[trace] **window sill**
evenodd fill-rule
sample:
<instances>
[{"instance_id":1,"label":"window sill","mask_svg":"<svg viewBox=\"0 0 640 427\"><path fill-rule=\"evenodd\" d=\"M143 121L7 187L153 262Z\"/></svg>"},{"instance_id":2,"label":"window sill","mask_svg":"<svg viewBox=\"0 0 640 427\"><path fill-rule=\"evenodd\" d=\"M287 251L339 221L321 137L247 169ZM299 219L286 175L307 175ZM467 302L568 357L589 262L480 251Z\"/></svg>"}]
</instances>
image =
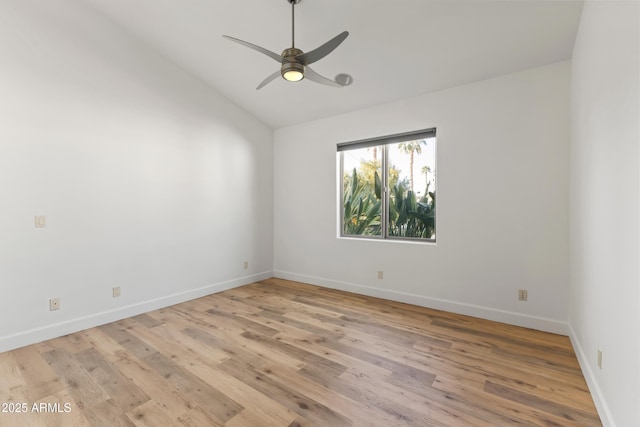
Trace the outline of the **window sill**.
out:
<instances>
[{"instance_id":1,"label":"window sill","mask_svg":"<svg viewBox=\"0 0 640 427\"><path fill-rule=\"evenodd\" d=\"M437 246L436 240L416 240L412 239L392 238L361 237L337 236L338 240L357 241L378 242L389 243L393 243L417 245Z\"/></svg>"}]
</instances>

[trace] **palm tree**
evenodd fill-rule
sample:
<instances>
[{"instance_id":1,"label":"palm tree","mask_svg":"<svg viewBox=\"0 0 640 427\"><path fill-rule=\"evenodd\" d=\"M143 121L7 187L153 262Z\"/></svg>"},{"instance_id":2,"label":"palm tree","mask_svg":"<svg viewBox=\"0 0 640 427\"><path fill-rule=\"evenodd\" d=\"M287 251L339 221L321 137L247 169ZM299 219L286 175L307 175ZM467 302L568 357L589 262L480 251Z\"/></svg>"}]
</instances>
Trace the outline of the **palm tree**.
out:
<instances>
[{"instance_id":1,"label":"palm tree","mask_svg":"<svg viewBox=\"0 0 640 427\"><path fill-rule=\"evenodd\" d=\"M414 192L414 153L421 154L421 145L426 145L426 140L417 140L404 142L398 144L398 148L405 153L409 154L410 158L410 190Z\"/></svg>"},{"instance_id":2,"label":"palm tree","mask_svg":"<svg viewBox=\"0 0 640 427\"><path fill-rule=\"evenodd\" d=\"M431 183L429 179L429 174L431 170L430 166L424 166L421 170L421 172L425 175L426 185L425 193L423 197L426 199L429 193L429 188Z\"/></svg>"},{"instance_id":3,"label":"palm tree","mask_svg":"<svg viewBox=\"0 0 640 427\"><path fill-rule=\"evenodd\" d=\"M378 146L375 146L371 147L373 150L373 160L376 164L377 162L377 158Z\"/></svg>"}]
</instances>

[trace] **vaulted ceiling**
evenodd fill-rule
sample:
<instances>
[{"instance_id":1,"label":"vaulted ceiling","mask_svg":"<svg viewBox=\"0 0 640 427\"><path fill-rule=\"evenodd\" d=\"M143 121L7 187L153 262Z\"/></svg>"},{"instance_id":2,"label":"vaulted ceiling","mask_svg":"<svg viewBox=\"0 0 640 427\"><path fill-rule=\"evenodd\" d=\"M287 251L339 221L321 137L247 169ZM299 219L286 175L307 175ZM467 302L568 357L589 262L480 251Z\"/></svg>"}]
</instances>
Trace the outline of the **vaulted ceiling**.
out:
<instances>
[{"instance_id":1,"label":"vaulted ceiling","mask_svg":"<svg viewBox=\"0 0 640 427\"><path fill-rule=\"evenodd\" d=\"M273 128L304 122L560 61L570 59L582 7L582 0L302 0L296 7L296 46L308 52L346 29L351 33L346 41L327 57L314 64L314 70L330 79L341 73L349 73L355 80L351 87L335 88L319 85L307 80L291 84L279 78L261 90L254 89L268 75L279 69L279 64L268 57L222 38L226 34L248 41L279 53L291 44L291 5L285 0L83 0L181 67L205 81L213 88Z\"/></svg>"}]
</instances>

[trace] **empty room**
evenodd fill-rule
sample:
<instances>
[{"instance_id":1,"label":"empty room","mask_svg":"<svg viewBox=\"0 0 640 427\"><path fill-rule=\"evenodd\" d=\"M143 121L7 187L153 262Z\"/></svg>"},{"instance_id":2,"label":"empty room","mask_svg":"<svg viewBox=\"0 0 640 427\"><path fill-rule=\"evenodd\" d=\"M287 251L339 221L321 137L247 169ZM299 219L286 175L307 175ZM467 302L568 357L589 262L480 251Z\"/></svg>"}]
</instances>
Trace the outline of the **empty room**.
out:
<instances>
[{"instance_id":1,"label":"empty room","mask_svg":"<svg viewBox=\"0 0 640 427\"><path fill-rule=\"evenodd\" d=\"M640 426L640 1L634 0L164 0L1 0L0 13L0 426L366 426Z\"/></svg>"}]
</instances>

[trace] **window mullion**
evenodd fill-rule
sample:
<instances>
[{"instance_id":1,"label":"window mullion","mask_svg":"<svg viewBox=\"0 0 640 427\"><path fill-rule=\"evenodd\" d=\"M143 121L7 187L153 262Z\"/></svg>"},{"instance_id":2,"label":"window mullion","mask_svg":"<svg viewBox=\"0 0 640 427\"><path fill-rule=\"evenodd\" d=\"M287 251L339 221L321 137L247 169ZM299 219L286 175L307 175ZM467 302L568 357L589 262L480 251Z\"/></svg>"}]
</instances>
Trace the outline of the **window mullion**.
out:
<instances>
[{"instance_id":1,"label":"window mullion","mask_svg":"<svg viewBox=\"0 0 640 427\"><path fill-rule=\"evenodd\" d=\"M389 194L388 181L389 183L388 158L388 145L386 144L382 146L382 158L381 167L382 185L381 210L381 234L384 239L388 238L388 229L389 225L388 218Z\"/></svg>"}]
</instances>

